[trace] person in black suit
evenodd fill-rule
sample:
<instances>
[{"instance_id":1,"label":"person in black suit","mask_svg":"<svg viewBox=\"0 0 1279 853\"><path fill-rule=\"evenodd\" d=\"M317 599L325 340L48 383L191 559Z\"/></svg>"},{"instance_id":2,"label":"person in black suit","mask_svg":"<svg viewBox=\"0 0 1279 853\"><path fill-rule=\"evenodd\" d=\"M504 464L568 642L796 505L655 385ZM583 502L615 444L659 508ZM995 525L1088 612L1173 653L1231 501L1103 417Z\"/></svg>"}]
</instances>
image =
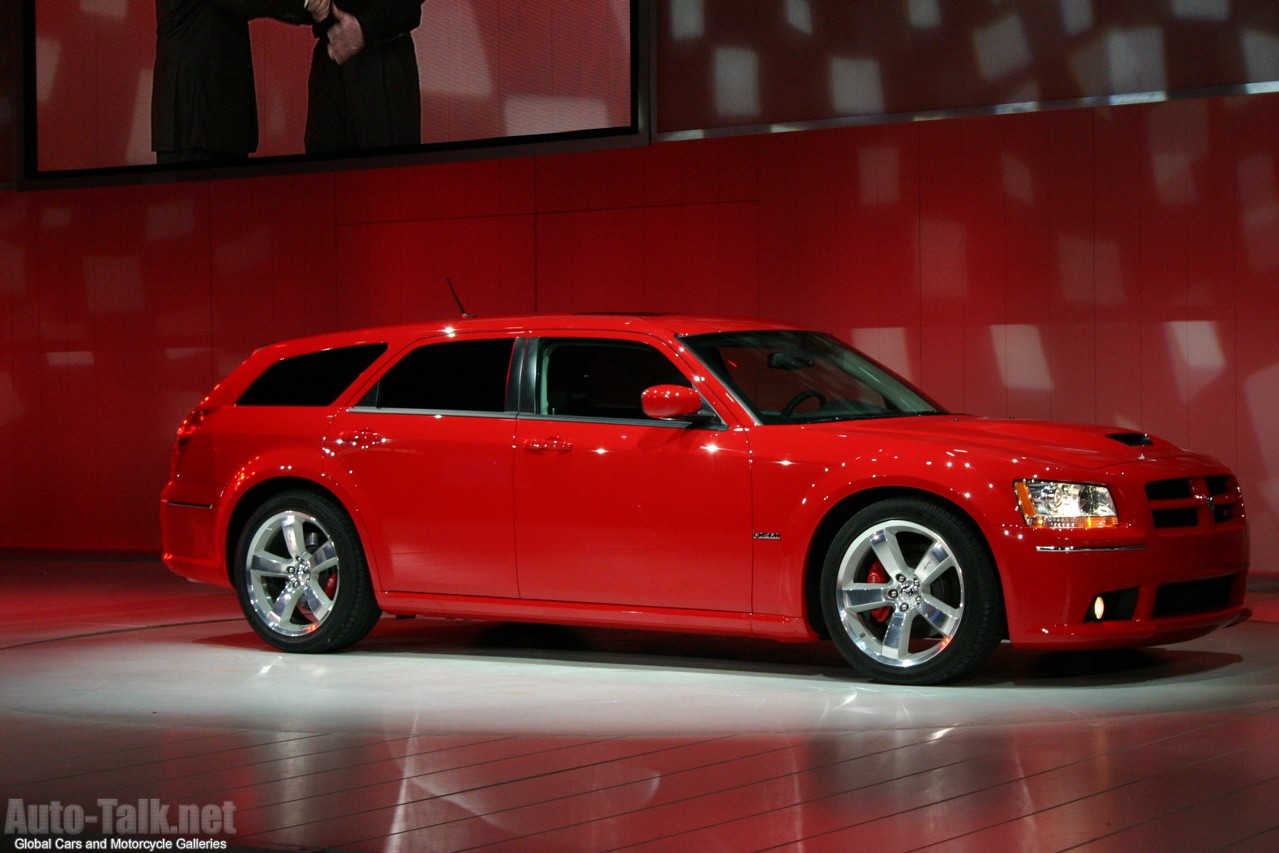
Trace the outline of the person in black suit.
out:
<instances>
[{"instance_id":1,"label":"person in black suit","mask_svg":"<svg viewBox=\"0 0 1279 853\"><path fill-rule=\"evenodd\" d=\"M330 14L314 27L317 40L308 80L308 110L304 144L308 153L339 153L374 148L392 148L418 145L421 141L421 101L415 48L410 33L421 23L421 0L333 0Z\"/></svg>"},{"instance_id":2,"label":"person in black suit","mask_svg":"<svg viewBox=\"0 0 1279 853\"><path fill-rule=\"evenodd\" d=\"M330 0L156 0L157 40L151 111L152 147L159 163L236 161L245 159L258 147L258 120L248 20L266 16L294 24L312 24L330 17Z\"/></svg>"}]
</instances>

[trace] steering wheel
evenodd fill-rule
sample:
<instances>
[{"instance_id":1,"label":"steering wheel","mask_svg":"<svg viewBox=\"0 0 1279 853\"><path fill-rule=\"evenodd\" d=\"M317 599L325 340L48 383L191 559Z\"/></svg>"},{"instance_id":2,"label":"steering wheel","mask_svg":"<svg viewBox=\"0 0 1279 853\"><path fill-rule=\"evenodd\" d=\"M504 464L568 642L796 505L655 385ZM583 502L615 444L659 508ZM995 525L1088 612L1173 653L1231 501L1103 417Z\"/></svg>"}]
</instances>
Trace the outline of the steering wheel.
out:
<instances>
[{"instance_id":1,"label":"steering wheel","mask_svg":"<svg viewBox=\"0 0 1279 853\"><path fill-rule=\"evenodd\" d=\"M783 418L789 419L799 405L810 398L814 398L818 400L820 405L825 405L827 400L821 392L811 389L806 389L793 397L783 408L780 413Z\"/></svg>"}]
</instances>

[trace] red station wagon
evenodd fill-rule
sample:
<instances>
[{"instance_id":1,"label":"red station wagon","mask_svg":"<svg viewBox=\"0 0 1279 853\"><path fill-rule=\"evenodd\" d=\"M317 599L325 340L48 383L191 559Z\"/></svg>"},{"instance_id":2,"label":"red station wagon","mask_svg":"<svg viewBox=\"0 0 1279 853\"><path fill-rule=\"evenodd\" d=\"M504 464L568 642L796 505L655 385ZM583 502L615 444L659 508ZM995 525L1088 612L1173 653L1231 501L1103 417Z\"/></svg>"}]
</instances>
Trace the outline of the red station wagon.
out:
<instances>
[{"instance_id":1,"label":"red station wagon","mask_svg":"<svg viewBox=\"0 0 1279 853\"><path fill-rule=\"evenodd\" d=\"M953 415L893 374L825 333L758 321L679 316L579 316L483 319L338 333L280 343L259 349L212 391L181 425L161 510L166 565L181 576L234 588L253 630L275 648L303 653L336 650L361 640L382 613L720 633L799 641L829 637L859 674L882 681L917 685L952 680L979 668L1001 641L1041 649L1094 649L1180 642L1243 619L1249 540L1240 488L1230 469L1136 430Z\"/></svg>"}]
</instances>

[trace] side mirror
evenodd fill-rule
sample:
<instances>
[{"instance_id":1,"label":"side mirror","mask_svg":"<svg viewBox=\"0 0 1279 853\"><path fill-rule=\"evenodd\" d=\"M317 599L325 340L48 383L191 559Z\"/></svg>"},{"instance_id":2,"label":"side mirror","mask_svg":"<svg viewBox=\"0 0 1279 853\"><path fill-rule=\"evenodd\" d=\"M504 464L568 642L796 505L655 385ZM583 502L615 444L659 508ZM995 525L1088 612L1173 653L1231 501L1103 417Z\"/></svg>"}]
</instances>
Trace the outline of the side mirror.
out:
<instances>
[{"instance_id":1,"label":"side mirror","mask_svg":"<svg viewBox=\"0 0 1279 853\"><path fill-rule=\"evenodd\" d=\"M701 395L692 388L675 385L657 385L643 391L641 397L642 410L646 416L656 419L693 419L700 413L703 403Z\"/></svg>"}]
</instances>

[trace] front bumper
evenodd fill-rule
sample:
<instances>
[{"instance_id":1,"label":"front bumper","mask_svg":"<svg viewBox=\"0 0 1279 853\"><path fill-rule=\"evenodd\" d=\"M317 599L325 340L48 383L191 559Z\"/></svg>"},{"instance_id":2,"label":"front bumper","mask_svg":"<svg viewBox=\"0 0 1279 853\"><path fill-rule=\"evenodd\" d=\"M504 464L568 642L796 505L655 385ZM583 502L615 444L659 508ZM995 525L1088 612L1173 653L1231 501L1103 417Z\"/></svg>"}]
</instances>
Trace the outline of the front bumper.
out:
<instances>
[{"instance_id":1,"label":"front bumper","mask_svg":"<svg viewBox=\"0 0 1279 853\"><path fill-rule=\"evenodd\" d=\"M1183 535L1151 534L1142 539L1089 544L1034 541L1036 537L1024 537L1003 555L1001 566L1015 566L1014 570L1003 572L1009 638L1014 645L1047 649L1094 649L1157 645L1186 641L1243 620L1248 615L1243 607L1248 567L1248 535L1242 522L1227 529ZM1122 605L1108 607L1104 616L1098 617L1093 607L1099 596Z\"/></svg>"}]
</instances>

